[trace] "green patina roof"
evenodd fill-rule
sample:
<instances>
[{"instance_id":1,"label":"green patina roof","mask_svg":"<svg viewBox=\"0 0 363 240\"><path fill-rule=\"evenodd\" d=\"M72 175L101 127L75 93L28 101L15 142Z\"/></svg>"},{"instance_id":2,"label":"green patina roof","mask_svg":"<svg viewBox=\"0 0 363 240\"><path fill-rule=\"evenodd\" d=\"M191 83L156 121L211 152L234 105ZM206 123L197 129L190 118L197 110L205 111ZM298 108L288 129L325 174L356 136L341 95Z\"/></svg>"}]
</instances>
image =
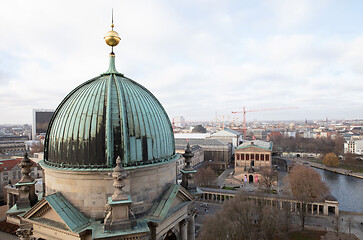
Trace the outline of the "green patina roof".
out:
<instances>
[{"instance_id":1,"label":"green patina roof","mask_svg":"<svg viewBox=\"0 0 363 240\"><path fill-rule=\"evenodd\" d=\"M168 115L158 100L144 87L132 80L117 72L115 66L115 56L111 53L109 68L107 72L82 84L69 93L57 108L49 124L45 144L45 164L62 168L108 168L114 166L117 156L121 157L124 166L135 166L151 164L170 160L175 154L175 147L173 131Z\"/></svg>"},{"instance_id":2,"label":"green patina roof","mask_svg":"<svg viewBox=\"0 0 363 240\"><path fill-rule=\"evenodd\" d=\"M188 201L182 202L172 208L173 203L181 187L182 186L175 184L171 184L163 195L160 201L153 205L148 215L145 219L146 221L150 221L159 223L163 221L167 218L173 213L177 211L183 207L191 203L191 201ZM191 198L193 198L192 195Z\"/></svg>"},{"instance_id":3,"label":"green patina roof","mask_svg":"<svg viewBox=\"0 0 363 240\"><path fill-rule=\"evenodd\" d=\"M272 151L273 147L273 143L271 142L267 142L259 140L255 140L251 141L247 141L243 143L235 149L243 149L249 147L257 147L263 149Z\"/></svg>"},{"instance_id":4,"label":"green patina roof","mask_svg":"<svg viewBox=\"0 0 363 240\"><path fill-rule=\"evenodd\" d=\"M72 232L76 232L80 230L81 230L88 225L89 225L89 220L71 204L65 199L61 193L55 193L45 197L45 199L48 203L53 209L62 219L67 226Z\"/></svg>"}]
</instances>

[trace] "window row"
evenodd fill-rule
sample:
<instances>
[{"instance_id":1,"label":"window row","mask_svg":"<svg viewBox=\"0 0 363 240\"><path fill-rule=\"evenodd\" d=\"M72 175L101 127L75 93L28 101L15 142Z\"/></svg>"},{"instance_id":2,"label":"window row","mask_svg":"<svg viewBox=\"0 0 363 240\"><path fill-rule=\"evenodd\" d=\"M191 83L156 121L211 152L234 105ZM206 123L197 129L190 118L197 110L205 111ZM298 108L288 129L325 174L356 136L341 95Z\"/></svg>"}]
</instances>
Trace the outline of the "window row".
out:
<instances>
[{"instance_id":1,"label":"window row","mask_svg":"<svg viewBox=\"0 0 363 240\"><path fill-rule=\"evenodd\" d=\"M270 155L268 154L237 154L236 152L236 160L248 160L265 161L269 161Z\"/></svg>"}]
</instances>

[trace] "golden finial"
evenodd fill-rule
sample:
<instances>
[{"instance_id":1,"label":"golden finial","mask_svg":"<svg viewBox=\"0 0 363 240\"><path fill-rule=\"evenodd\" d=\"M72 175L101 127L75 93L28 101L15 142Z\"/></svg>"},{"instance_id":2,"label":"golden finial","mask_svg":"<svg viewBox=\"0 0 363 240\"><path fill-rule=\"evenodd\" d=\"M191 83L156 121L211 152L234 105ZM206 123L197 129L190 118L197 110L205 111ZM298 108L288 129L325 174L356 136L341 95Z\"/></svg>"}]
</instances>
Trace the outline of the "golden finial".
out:
<instances>
[{"instance_id":1,"label":"golden finial","mask_svg":"<svg viewBox=\"0 0 363 240\"><path fill-rule=\"evenodd\" d=\"M113 19L113 8L112 10L112 22L111 26L112 30L107 32L106 36L104 37L106 44L112 47L112 53L113 51L113 47L118 45L118 44L121 39L116 31L113 31L114 26Z\"/></svg>"}]
</instances>

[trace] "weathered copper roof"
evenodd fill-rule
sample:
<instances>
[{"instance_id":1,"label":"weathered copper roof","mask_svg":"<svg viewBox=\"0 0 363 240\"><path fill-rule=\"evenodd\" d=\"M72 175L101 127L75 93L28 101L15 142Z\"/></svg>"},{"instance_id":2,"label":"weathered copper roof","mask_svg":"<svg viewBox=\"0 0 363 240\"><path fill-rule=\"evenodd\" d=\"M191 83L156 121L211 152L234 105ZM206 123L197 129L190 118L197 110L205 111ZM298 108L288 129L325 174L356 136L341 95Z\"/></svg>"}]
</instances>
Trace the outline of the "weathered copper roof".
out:
<instances>
[{"instance_id":1,"label":"weathered copper roof","mask_svg":"<svg viewBox=\"0 0 363 240\"><path fill-rule=\"evenodd\" d=\"M109 168L115 166L115 160L119 155L122 160L123 166L133 166L157 163L171 159L175 154L174 138L171 124L167 114L158 100L144 87L116 71L114 62L115 56L111 53L109 70L103 74L82 84L69 93L57 108L49 124L45 144L45 163L52 166L68 168Z\"/></svg>"}]
</instances>

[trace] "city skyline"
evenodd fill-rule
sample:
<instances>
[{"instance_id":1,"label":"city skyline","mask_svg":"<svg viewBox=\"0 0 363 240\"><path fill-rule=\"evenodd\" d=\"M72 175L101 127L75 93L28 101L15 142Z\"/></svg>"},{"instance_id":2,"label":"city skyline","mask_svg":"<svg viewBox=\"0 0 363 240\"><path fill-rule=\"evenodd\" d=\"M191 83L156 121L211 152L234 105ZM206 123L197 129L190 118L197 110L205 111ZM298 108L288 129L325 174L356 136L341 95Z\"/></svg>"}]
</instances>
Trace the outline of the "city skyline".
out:
<instances>
[{"instance_id":1,"label":"city skyline","mask_svg":"<svg viewBox=\"0 0 363 240\"><path fill-rule=\"evenodd\" d=\"M262 1L257 3L232 1L222 3L217 1L179 2L158 1L144 2L108 1L97 3L63 1L59 2L32 1L28 2L5 2L0 10L0 28L3 34L0 40L0 124L11 123L32 123L32 109L55 109L67 93L82 83L107 70L109 49L104 43L103 37L110 30L111 8L114 8L115 29L123 39L115 49L117 70L149 89L160 101L171 118L182 115L189 121L209 121L215 119L215 114L235 117L230 111L241 111L244 106L248 109L296 107L299 109L249 113L246 121L261 120L348 119L363 118L361 93L363 89L363 17L360 13L363 3L358 1ZM237 117L242 121L242 113Z\"/></svg>"}]
</instances>

